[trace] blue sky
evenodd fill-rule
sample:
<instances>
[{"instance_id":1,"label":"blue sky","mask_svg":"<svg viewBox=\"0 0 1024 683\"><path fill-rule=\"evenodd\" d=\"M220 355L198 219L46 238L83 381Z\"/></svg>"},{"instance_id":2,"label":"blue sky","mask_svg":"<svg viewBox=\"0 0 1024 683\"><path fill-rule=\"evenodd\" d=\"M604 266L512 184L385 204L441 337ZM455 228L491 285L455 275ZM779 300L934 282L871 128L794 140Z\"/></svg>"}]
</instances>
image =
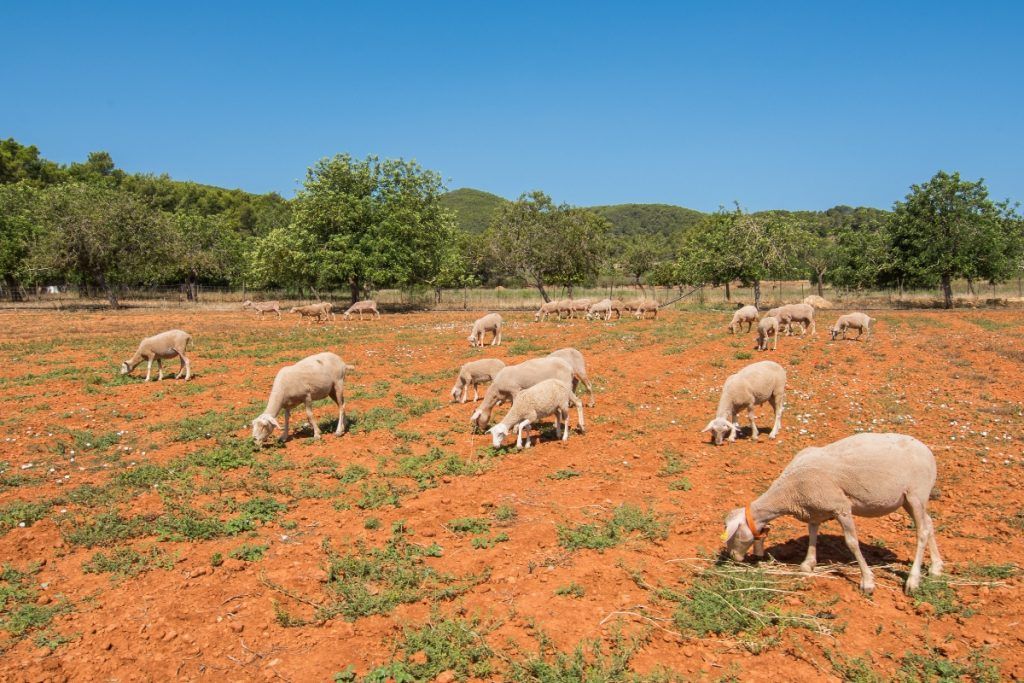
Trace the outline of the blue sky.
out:
<instances>
[{"instance_id":1,"label":"blue sky","mask_svg":"<svg viewBox=\"0 0 1024 683\"><path fill-rule=\"evenodd\" d=\"M994 197L1024 199L1024 52L1020 40L1024 3L880 2L761 2L547 2L257 3L8 3L3 10L4 39L0 44L0 135L37 145L46 157L62 162L82 160L90 150L108 150L121 168L261 192L274 190L291 197L314 160L340 152L411 158L443 174L451 188L470 186L508 196L540 188L559 200L581 205L661 201L706 210L737 200L746 208L825 208L839 203L886 207L940 168L986 179Z\"/></svg>"}]
</instances>

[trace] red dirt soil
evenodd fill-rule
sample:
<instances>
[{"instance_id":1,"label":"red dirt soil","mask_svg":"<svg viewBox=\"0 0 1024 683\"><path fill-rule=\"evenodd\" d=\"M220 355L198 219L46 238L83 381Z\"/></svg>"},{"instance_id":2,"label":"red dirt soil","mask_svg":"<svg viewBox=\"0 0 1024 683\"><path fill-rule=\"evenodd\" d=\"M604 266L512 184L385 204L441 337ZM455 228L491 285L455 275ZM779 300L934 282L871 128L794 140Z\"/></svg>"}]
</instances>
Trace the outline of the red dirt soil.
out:
<instances>
[{"instance_id":1,"label":"red dirt soil","mask_svg":"<svg viewBox=\"0 0 1024 683\"><path fill-rule=\"evenodd\" d=\"M506 314L503 347L470 349L465 340L473 314L413 314L319 325L253 318L243 312L170 310L108 313L9 313L0 315L0 462L7 462L5 476L25 475L32 483L0 488L0 505L59 498L81 484L105 485L114 473L146 462L160 464L212 446L218 437L173 441L175 424L210 411L230 414L235 436L248 439L247 423L261 411L276 369L308 354L330 349L358 368L347 380L349 412L392 405L396 393L444 404L397 427L419 441L383 429L312 441L308 427L276 454L300 468L315 458L376 470L403 445L419 455L435 444L470 460L488 459L484 473L443 477L433 489L409 486L399 505L368 510L334 505L331 499L280 497L297 527L257 526L256 536L157 544L179 555L173 567L118 580L81 569L98 551L67 542L62 517L96 515L70 502L54 505L41 520L0 535L0 558L20 569L39 561L40 605L66 598L73 607L49 626L73 639L53 650L22 638L0 657L0 680L327 680L350 664L361 674L392 659L402 627L423 624L432 614L473 616L495 628L486 638L496 650L508 652L510 639L535 652L537 627L566 652L585 639L608 639L615 629L649 636L630 664L640 674L663 666L691 679L816 680L838 678L827 652L862 658L888 676L906 652L939 654L962 664L976 651L994 660L1004 677L1024 678L1020 576L989 582L969 578L967 566L1024 562L1021 345L1024 323L1019 312L883 312L869 342L829 342L826 327L839 311L823 311L816 337L781 337L778 352L756 353L753 334L728 335L729 313L664 312L656 321L535 322L525 314ZM798 581L780 605L802 613L829 611L832 635L801 628L780 629L758 649L745 646L746 636L677 634L670 603L658 602L629 575L639 569L647 582L685 591L697 571L714 564L724 512L759 496L800 448L828 443L860 430L905 432L929 444L938 460L938 497L930 505L946 565L964 612L942 615L902 594L900 576L882 566L873 598L858 592L859 574L833 521L821 528L818 575ZM566 446L549 439L528 450L481 456L491 437L469 432L471 404L450 404L448 392L461 362L492 355L514 363L568 345L582 349L598 395L584 435L573 433ZM449 602L401 604L389 615L285 627L275 617L275 604L305 618L324 597L324 538L338 551L384 544L395 520L404 520L414 542L443 547L430 566L457 575L490 571L490 578ZM776 360L790 373L781 437L714 447L698 432L713 415L722 383L731 372L761 358ZM631 539L611 549L566 551L557 543L557 525L605 519L623 502L654 509L669 521L666 540ZM120 361L130 356L140 338L176 326L195 337L192 381L141 382L143 364L124 385L112 383ZM857 521L868 563L906 571L916 542L905 512ZM501 504L513 505L519 515L504 529L510 540L481 550L446 525L455 517L487 517ZM806 528L794 519L779 519L768 538L767 553L795 572L806 548ZM127 430L119 459L59 452L71 429L99 434ZM227 554L243 542L270 545L263 560L210 566L212 553ZM163 508L157 491L120 502L121 513L158 515ZM662 477L667 453L676 453L686 470ZM573 581L586 591L580 599L553 593ZM332 403L317 405L317 419L336 417ZM293 481L298 475L285 468L272 474L274 482ZM770 407L758 409L760 427L771 427ZM157 539L149 537L121 544L145 549ZM548 475L569 468L581 475L557 480ZM380 529L363 528L367 517L379 518ZM669 489L684 476L692 489ZM305 427L301 409L291 425Z\"/></svg>"}]
</instances>

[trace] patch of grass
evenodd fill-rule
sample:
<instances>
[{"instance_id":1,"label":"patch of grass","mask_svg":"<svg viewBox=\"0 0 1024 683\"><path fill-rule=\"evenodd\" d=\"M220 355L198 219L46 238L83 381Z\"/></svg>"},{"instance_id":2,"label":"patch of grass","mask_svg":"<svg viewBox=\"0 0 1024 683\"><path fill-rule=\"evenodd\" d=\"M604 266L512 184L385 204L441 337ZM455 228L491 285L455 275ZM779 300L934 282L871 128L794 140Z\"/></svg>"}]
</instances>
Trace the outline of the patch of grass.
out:
<instances>
[{"instance_id":1,"label":"patch of grass","mask_svg":"<svg viewBox=\"0 0 1024 683\"><path fill-rule=\"evenodd\" d=\"M201 415L187 417L170 424L174 432L172 440L176 442L188 442L212 437L230 433L235 431L238 420L229 414L222 414L211 410ZM164 428L168 425L160 425Z\"/></svg>"},{"instance_id":2,"label":"patch of grass","mask_svg":"<svg viewBox=\"0 0 1024 683\"><path fill-rule=\"evenodd\" d=\"M688 479L684 477L676 480L670 483L668 488L673 491L690 491L692 488L692 484Z\"/></svg>"},{"instance_id":3,"label":"patch of grass","mask_svg":"<svg viewBox=\"0 0 1024 683\"><path fill-rule=\"evenodd\" d=\"M142 553L132 548L119 548L114 550L108 555L102 552L98 552L87 562L81 566L84 573L109 573L122 578L132 577L156 569L172 569L176 561L175 557L153 545L147 551Z\"/></svg>"},{"instance_id":4,"label":"patch of grass","mask_svg":"<svg viewBox=\"0 0 1024 683\"><path fill-rule=\"evenodd\" d=\"M253 465L255 450L251 441L245 441L234 438L219 442L216 447L189 454L185 459L186 464L194 466L224 471Z\"/></svg>"},{"instance_id":5,"label":"patch of grass","mask_svg":"<svg viewBox=\"0 0 1024 683\"><path fill-rule=\"evenodd\" d=\"M908 683L912 682L930 683L934 681L958 681L967 680L979 683L996 683L1003 680L997 662L986 656L984 652L974 650L966 661L956 661L948 659L932 648L927 654L921 654L909 652L904 655L896 679L902 682Z\"/></svg>"},{"instance_id":6,"label":"patch of grass","mask_svg":"<svg viewBox=\"0 0 1024 683\"><path fill-rule=\"evenodd\" d=\"M379 528L381 524L380 520L375 517L369 517L364 520L364 529L371 530L375 530Z\"/></svg>"},{"instance_id":7,"label":"patch of grass","mask_svg":"<svg viewBox=\"0 0 1024 683\"><path fill-rule=\"evenodd\" d=\"M93 432L86 430L80 431L71 431L73 445L75 449L82 452L92 450L106 450L115 445L120 441L121 435L116 432L109 432L105 434L95 435Z\"/></svg>"},{"instance_id":8,"label":"patch of grass","mask_svg":"<svg viewBox=\"0 0 1024 683\"><path fill-rule=\"evenodd\" d=\"M958 571L959 575L972 579L991 580L997 581L1011 578L1017 575L1020 571L1018 567L1013 563L999 564L979 564L972 562Z\"/></svg>"},{"instance_id":9,"label":"patch of grass","mask_svg":"<svg viewBox=\"0 0 1024 683\"><path fill-rule=\"evenodd\" d=\"M472 547L476 549L489 549L500 543L506 542L510 540L508 535L503 532L492 537L488 536L480 536L474 537L471 541Z\"/></svg>"},{"instance_id":10,"label":"patch of grass","mask_svg":"<svg viewBox=\"0 0 1024 683\"><path fill-rule=\"evenodd\" d=\"M585 594L585 589L580 585L574 582L572 582L564 586L558 588L553 592L557 596L566 596L576 598L582 598Z\"/></svg>"},{"instance_id":11,"label":"patch of grass","mask_svg":"<svg viewBox=\"0 0 1024 683\"><path fill-rule=\"evenodd\" d=\"M490 522L484 519L469 517L463 517L450 520L447 525L448 529L457 534L479 534L488 532L490 529Z\"/></svg>"},{"instance_id":12,"label":"patch of grass","mask_svg":"<svg viewBox=\"0 0 1024 683\"><path fill-rule=\"evenodd\" d=\"M666 447L663 451L662 455L664 459L664 463L661 469L658 473L658 477L668 477L677 475L688 469L689 465L683 462L681 455L674 449L670 447Z\"/></svg>"},{"instance_id":13,"label":"patch of grass","mask_svg":"<svg viewBox=\"0 0 1024 683\"><path fill-rule=\"evenodd\" d=\"M27 527L44 518L54 503L47 501L30 502L22 501L16 501L0 507L0 535L4 535L14 528L21 526Z\"/></svg>"},{"instance_id":14,"label":"patch of grass","mask_svg":"<svg viewBox=\"0 0 1024 683\"><path fill-rule=\"evenodd\" d=\"M39 632L48 627L54 617L71 611L72 607L66 600L60 599L51 604L39 604L39 593L35 576L41 568L38 564L31 565L23 571L10 564L4 563L0 569L0 630L6 637L0 640L0 652L4 652L31 633Z\"/></svg>"},{"instance_id":15,"label":"patch of grass","mask_svg":"<svg viewBox=\"0 0 1024 683\"><path fill-rule=\"evenodd\" d=\"M839 678L848 683L885 683L886 678L874 670L869 657L849 657L840 652L825 648L824 653L834 672Z\"/></svg>"},{"instance_id":16,"label":"patch of grass","mask_svg":"<svg viewBox=\"0 0 1024 683\"><path fill-rule=\"evenodd\" d=\"M363 509L376 509L388 505L395 507L400 507L401 501L399 490L388 482L372 483L365 482L360 485L360 496L355 503L356 507Z\"/></svg>"},{"instance_id":17,"label":"patch of grass","mask_svg":"<svg viewBox=\"0 0 1024 683\"><path fill-rule=\"evenodd\" d=\"M400 393L395 395L394 400L394 405L405 412L410 416L414 417L418 417L437 409L443 405L438 399L434 398L416 399Z\"/></svg>"},{"instance_id":18,"label":"patch of grass","mask_svg":"<svg viewBox=\"0 0 1024 683\"><path fill-rule=\"evenodd\" d=\"M491 515L500 526L507 526L513 523L518 516L518 513L514 506L507 504L503 504L496 507Z\"/></svg>"},{"instance_id":19,"label":"patch of grass","mask_svg":"<svg viewBox=\"0 0 1024 683\"><path fill-rule=\"evenodd\" d=\"M396 644L395 659L388 664L372 669L362 680L368 683L390 680L398 682L430 681L446 670L453 672L458 680L472 678L489 680L497 673L493 663L495 654L483 637L487 632L478 622L459 619L440 619L435 615L428 624L416 629L406 628L401 642ZM335 681L354 681L356 676L352 673L339 678L336 674Z\"/></svg>"},{"instance_id":20,"label":"patch of grass","mask_svg":"<svg viewBox=\"0 0 1024 683\"><path fill-rule=\"evenodd\" d=\"M574 683L578 682L595 683L631 682L667 680L659 674L653 674L649 677L636 674L630 671L630 661L644 643L640 638L628 640L620 634L616 633L606 650L599 640L589 641L580 644L571 652L567 653L556 650L548 637L539 634L540 646L538 653L511 661L504 678L511 683Z\"/></svg>"},{"instance_id":21,"label":"patch of grass","mask_svg":"<svg viewBox=\"0 0 1024 683\"><path fill-rule=\"evenodd\" d=\"M415 480L417 485L420 490L436 487L440 478L444 476L453 476L478 474L485 468L480 464L462 459L457 455L436 447L432 447L424 454L416 456L411 455L400 458L395 468L387 473L387 476L404 477Z\"/></svg>"},{"instance_id":22,"label":"patch of grass","mask_svg":"<svg viewBox=\"0 0 1024 683\"><path fill-rule=\"evenodd\" d=\"M112 545L148 534L151 530L151 526L148 521L141 517L124 518L115 509L100 514L89 520L69 519L62 524L62 535L67 542L73 545L83 546L87 548Z\"/></svg>"},{"instance_id":23,"label":"patch of grass","mask_svg":"<svg viewBox=\"0 0 1024 683\"><path fill-rule=\"evenodd\" d=\"M256 562L262 559L269 548L268 544L245 544L233 550L229 553L229 557L247 562Z\"/></svg>"},{"instance_id":24,"label":"patch of grass","mask_svg":"<svg viewBox=\"0 0 1024 683\"><path fill-rule=\"evenodd\" d=\"M528 339L518 339L509 346L510 353L514 355L526 355L546 350L541 346Z\"/></svg>"},{"instance_id":25,"label":"patch of grass","mask_svg":"<svg viewBox=\"0 0 1024 683\"><path fill-rule=\"evenodd\" d=\"M603 522L583 524L574 527L558 525L557 532L559 544L568 550L587 549L601 550L615 546L631 537L636 537L650 541L667 539L667 524L663 521L651 510L645 510L629 504L624 504L616 508L611 518Z\"/></svg>"},{"instance_id":26,"label":"patch of grass","mask_svg":"<svg viewBox=\"0 0 1024 683\"><path fill-rule=\"evenodd\" d=\"M582 476L582 473L574 469L562 469L548 475L547 479L558 480L566 480Z\"/></svg>"},{"instance_id":27,"label":"patch of grass","mask_svg":"<svg viewBox=\"0 0 1024 683\"><path fill-rule=\"evenodd\" d=\"M386 380L378 380L370 387L354 387L348 391L349 397L354 400L377 399L387 396L390 388L390 383Z\"/></svg>"},{"instance_id":28,"label":"patch of grass","mask_svg":"<svg viewBox=\"0 0 1024 683\"><path fill-rule=\"evenodd\" d=\"M369 408L365 413L351 412L346 416L350 421L349 431L353 433L368 432L379 430L392 430L405 419L405 414L397 409L380 406Z\"/></svg>"},{"instance_id":29,"label":"patch of grass","mask_svg":"<svg viewBox=\"0 0 1024 683\"><path fill-rule=\"evenodd\" d=\"M752 358L753 354L748 351L739 351L734 354L734 357L738 360L747 360Z\"/></svg>"},{"instance_id":30,"label":"patch of grass","mask_svg":"<svg viewBox=\"0 0 1024 683\"><path fill-rule=\"evenodd\" d=\"M966 614L965 610L959 601L956 591L949 585L947 577L934 577L926 576L919 587L913 595L915 607L924 603L932 604L936 615L955 614Z\"/></svg>"},{"instance_id":31,"label":"patch of grass","mask_svg":"<svg viewBox=\"0 0 1024 683\"><path fill-rule=\"evenodd\" d=\"M449 378L452 373L448 370L441 370L431 373L420 373L418 372L406 377L404 381L411 384L424 384L438 381Z\"/></svg>"}]
</instances>

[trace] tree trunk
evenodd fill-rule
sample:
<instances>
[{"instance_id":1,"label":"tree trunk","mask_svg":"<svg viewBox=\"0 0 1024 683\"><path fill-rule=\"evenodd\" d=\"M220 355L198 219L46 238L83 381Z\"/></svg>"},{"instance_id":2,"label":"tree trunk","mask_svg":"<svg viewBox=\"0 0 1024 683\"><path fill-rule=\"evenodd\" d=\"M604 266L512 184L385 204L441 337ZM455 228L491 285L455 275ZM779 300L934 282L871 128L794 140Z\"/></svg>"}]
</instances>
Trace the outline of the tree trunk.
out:
<instances>
[{"instance_id":1,"label":"tree trunk","mask_svg":"<svg viewBox=\"0 0 1024 683\"><path fill-rule=\"evenodd\" d=\"M535 281L535 286L538 290L542 297L544 302L546 303L550 302L550 299L544 288L543 282L539 281Z\"/></svg>"},{"instance_id":2,"label":"tree trunk","mask_svg":"<svg viewBox=\"0 0 1024 683\"><path fill-rule=\"evenodd\" d=\"M731 302L731 297L730 282L726 281L725 284L725 297L727 302Z\"/></svg>"},{"instance_id":3,"label":"tree trunk","mask_svg":"<svg viewBox=\"0 0 1024 683\"><path fill-rule=\"evenodd\" d=\"M944 308L951 309L953 305L953 299L951 283L951 276L945 273L942 277L942 288L944 299Z\"/></svg>"},{"instance_id":4,"label":"tree trunk","mask_svg":"<svg viewBox=\"0 0 1024 683\"><path fill-rule=\"evenodd\" d=\"M10 301L15 302L23 301L23 299L20 287L16 280L10 275L5 275L4 280L5 284L9 292Z\"/></svg>"},{"instance_id":5,"label":"tree trunk","mask_svg":"<svg viewBox=\"0 0 1024 683\"><path fill-rule=\"evenodd\" d=\"M822 270L817 273L817 288L818 296L823 298L823 277L826 270Z\"/></svg>"},{"instance_id":6,"label":"tree trunk","mask_svg":"<svg viewBox=\"0 0 1024 683\"><path fill-rule=\"evenodd\" d=\"M755 308L759 308L760 304L761 296L761 285L760 280L755 280L753 284L754 302Z\"/></svg>"},{"instance_id":7,"label":"tree trunk","mask_svg":"<svg viewBox=\"0 0 1024 683\"><path fill-rule=\"evenodd\" d=\"M354 279L350 281L350 292L351 304L355 304L359 299L361 292L361 283L357 280Z\"/></svg>"},{"instance_id":8,"label":"tree trunk","mask_svg":"<svg viewBox=\"0 0 1024 683\"><path fill-rule=\"evenodd\" d=\"M972 297L976 295L975 289L973 283L973 278L967 278L968 289L969 293Z\"/></svg>"}]
</instances>

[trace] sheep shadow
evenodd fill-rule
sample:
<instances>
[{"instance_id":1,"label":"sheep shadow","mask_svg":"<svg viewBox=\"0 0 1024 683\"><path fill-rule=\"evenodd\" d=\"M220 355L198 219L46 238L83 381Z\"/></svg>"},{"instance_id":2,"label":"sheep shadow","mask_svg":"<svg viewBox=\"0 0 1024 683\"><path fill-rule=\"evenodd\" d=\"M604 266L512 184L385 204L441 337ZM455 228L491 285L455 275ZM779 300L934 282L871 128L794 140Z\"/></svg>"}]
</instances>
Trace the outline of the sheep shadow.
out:
<instances>
[{"instance_id":1,"label":"sheep shadow","mask_svg":"<svg viewBox=\"0 0 1024 683\"><path fill-rule=\"evenodd\" d=\"M790 565L795 569L801 564L806 556L808 541L808 535L804 534L784 542L766 545L764 558L759 559L751 556L746 562L755 566L766 561L775 561L782 564ZM840 567L850 567L853 561L852 571L858 571L853 557L842 535L824 534L819 531L816 556L816 564L819 568L826 565L834 565ZM868 565L874 567L901 563L900 557L887 548L859 543L860 549ZM733 562L724 548L717 559L718 564ZM901 571L895 571L895 575L901 575ZM907 572L902 572L904 578Z\"/></svg>"}]
</instances>

